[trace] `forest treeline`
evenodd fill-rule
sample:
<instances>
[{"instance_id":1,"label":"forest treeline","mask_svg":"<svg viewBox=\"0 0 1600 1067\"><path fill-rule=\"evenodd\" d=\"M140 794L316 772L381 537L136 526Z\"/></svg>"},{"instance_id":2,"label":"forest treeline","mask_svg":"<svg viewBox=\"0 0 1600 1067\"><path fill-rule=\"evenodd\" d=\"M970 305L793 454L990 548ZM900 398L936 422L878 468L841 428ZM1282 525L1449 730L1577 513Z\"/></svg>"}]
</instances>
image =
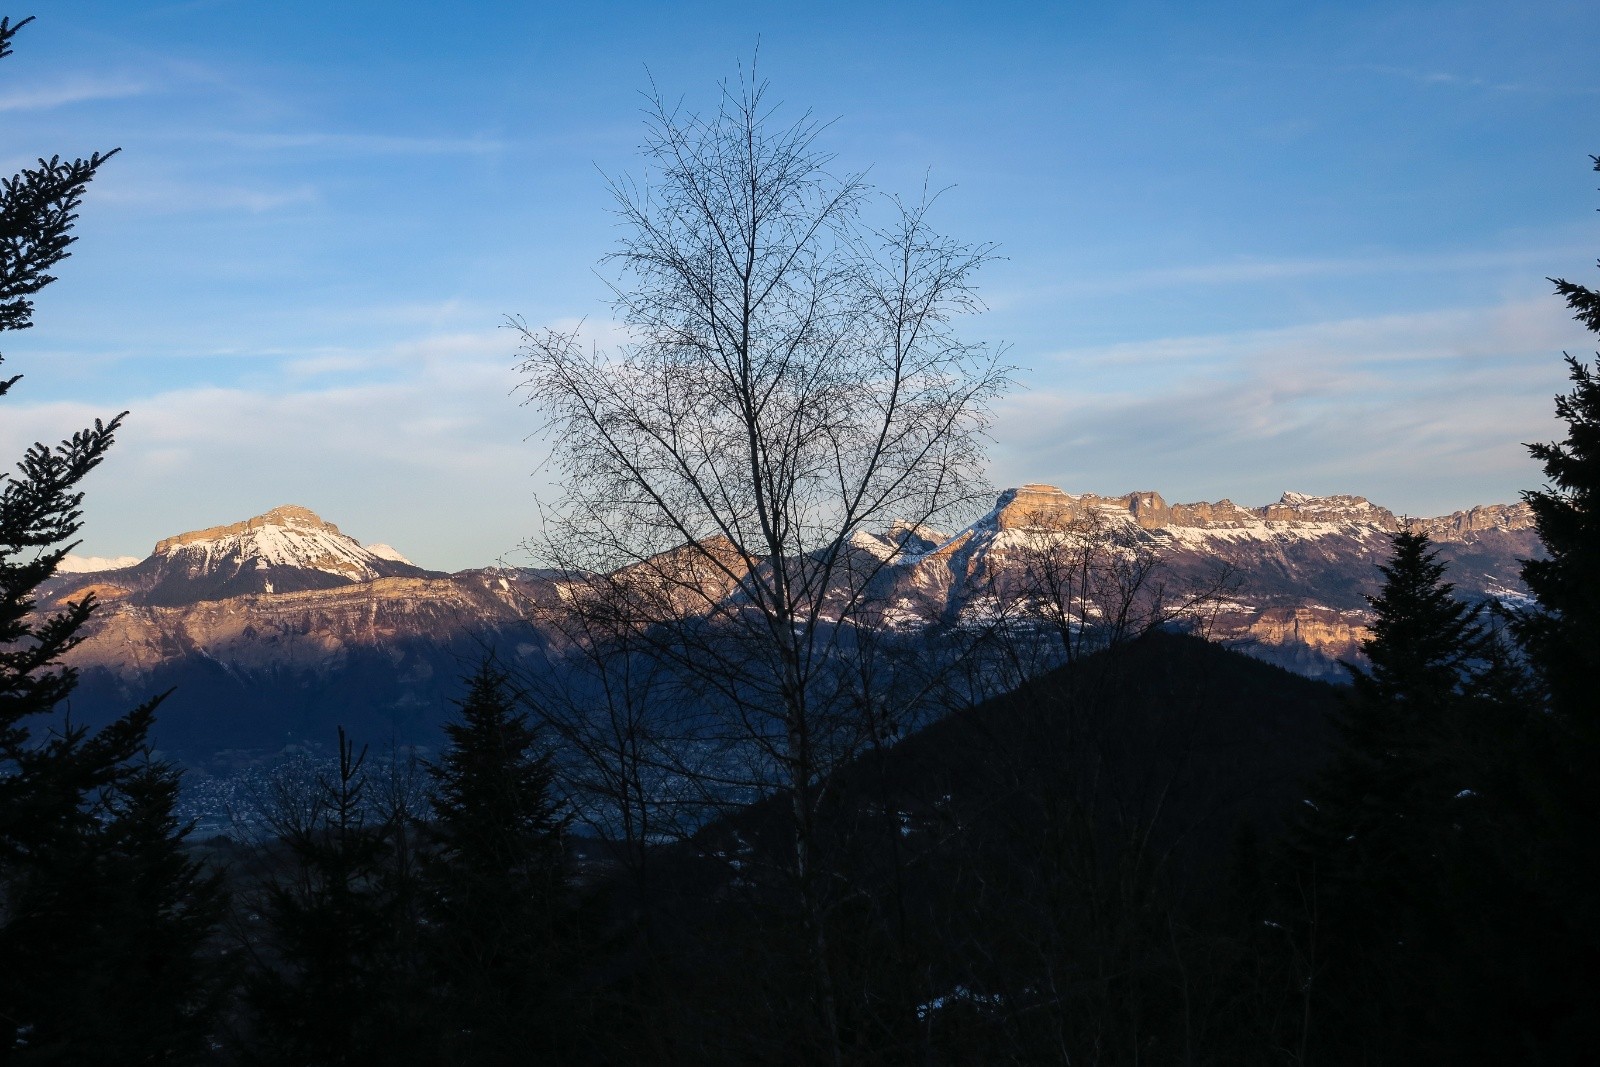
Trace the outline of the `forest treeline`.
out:
<instances>
[{"instance_id":1,"label":"forest treeline","mask_svg":"<svg viewBox=\"0 0 1600 1067\"><path fill-rule=\"evenodd\" d=\"M848 540L863 521L919 502L925 518L964 501L1001 365L944 330L989 249L949 243L926 230L926 206L895 204L894 225L853 230L865 186L824 180L808 120L769 137L758 85L704 121L661 108L650 142L670 195L619 200L635 235L619 255L642 282L623 298L633 326L662 332L619 365L588 362L569 336L523 332L533 385L563 416L576 508L555 528L574 554L638 556L633 568L586 567L564 617L566 672L518 675L489 657L470 676L433 760L380 751L338 729L331 764L275 777L247 835L198 843L176 814L182 771L149 748L160 695L97 732L72 723L70 652L96 607L91 594L56 615L35 614L35 594L76 543L84 478L111 448L121 415L27 453L0 489L0 1061L23 1064L1025 1063L1154 1064L1578 1063L1592 1059L1600 1007L1594 770L1600 761L1600 377L1569 356L1572 390L1555 401L1567 437L1531 448L1549 483L1527 494L1547 556L1525 563L1526 608L1462 603L1425 536L1395 534L1362 663L1342 688L1302 679L1179 631L1200 601L1161 588L1158 559L1103 528L1043 532L1019 588L997 588L993 626L894 639ZM80 198L111 152L27 168L0 187L0 331L22 330L69 246ZM765 263L755 236L690 256L709 214L722 233L779 233L781 255ZM1562 280L1556 287L1581 322L1600 334L1600 292ZM750 493L699 494L703 472L754 470ZM685 382L742 413L725 439L714 402L682 404ZM682 337L710 298L718 325L685 355ZM599 512L617 485L679 485ZM801 333L761 332L770 293ZM0 21L0 58L26 22Z\"/></svg>"}]
</instances>

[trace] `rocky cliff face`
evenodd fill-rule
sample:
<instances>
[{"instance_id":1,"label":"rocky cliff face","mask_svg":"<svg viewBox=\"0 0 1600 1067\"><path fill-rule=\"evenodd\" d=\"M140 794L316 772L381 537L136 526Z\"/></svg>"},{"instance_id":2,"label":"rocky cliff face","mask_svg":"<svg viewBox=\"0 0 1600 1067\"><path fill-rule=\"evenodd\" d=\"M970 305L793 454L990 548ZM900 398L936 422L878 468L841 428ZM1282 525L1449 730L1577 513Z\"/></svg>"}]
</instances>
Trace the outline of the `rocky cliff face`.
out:
<instances>
[{"instance_id":1,"label":"rocky cliff face","mask_svg":"<svg viewBox=\"0 0 1600 1067\"><path fill-rule=\"evenodd\" d=\"M1225 642L1249 651L1258 657L1312 677L1342 679L1341 662L1360 663L1362 643L1370 637L1370 613L1359 610L1342 611L1319 605L1294 608L1270 607L1255 611L1221 612L1211 633Z\"/></svg>"},{"instance_id":2,"label":"rocky cliff face","mask_svg":"<svg viewBox=\"0 0 1600 1067\"><path fill-rule=\"evenodd\" d=\"M1534 524L1532 510L1527 504L1519 503L1510 505L1485 505L1435 518L1409 520L1411 527L1426 533L1434 541L1442 543L1471 543L1483 534L1525 532L1532 531Z\"/></svg>"},{"instance_id":3,"label":"rocky cliff face","mask_svg":"<svg viewBox=\"0 0 1600 1067\"><path fill-rule=\"evenodd\" d=\"M895 559L891 618L906 626L931 617L958 618L964 612L990 610L985 598L1017 588L1018 573L1055 554L1055 566L1085 559L1084 541L1099 538L1114 542L1103 559L1156 558L1164 595L1176 603L1207 590L1211 635L1295 670L1317 676L1343 677L1338 660L1357 658L1370 618L1366 597L1377 592L1392 533L1404 528L1420 529L1434 540L1460 594L1472 599L1520 598L1519 561L1541 551L1526 504L1490 505L1435 518L1406 519L1359 496L1315 497L1288 491L1270 505L1246 507L1227 501L1170 504L1152 490L1111 497L1069 494L1051 485L1031 484L1001 493L992 511L972 525L925 551L907 553Z\"/></svg>"},{"instance_id":4,"label":"rocky cliff face","mask_svg":"<svg viewBox=\"0 0 1600 1067\"><path fill-rule=\"evenodd\" d=\"M74 714L90 724L121 712L138 699L177 684L162 717L169 746L255 745L327 730L337 721L376 738L407 733L415 718L446 715L460 679L486 651L535 665L553 639L536 621L568 594L563 576L530 571L478 570L445 575L417 568L388 546L364 546L303 507L280 507L245 521L169 537L137 564L58 576L42 594L45 609L92 591L104 602L68 662L85 673ZM855 538L855 548L880 560L885 623L905 628L990 610L997 592L1015 592L1020 575L1041 552L1076 551L1093 538L1110 538L1111 558L1159 560L1163 594L1181 598L1189 588L1215 590L1202 612L1212 635L1305 674L1338 676L1337 660L1357 656L1370 619L1364 597L1376 590L1390 535L1407 523L1430 534L1451 566L1450 579L1469 597L1519 597L1518 560L1539 551L1526 505L1490 505L1435 518L1404 520L1360 497L1285 494L1276 502L1254 509L1225 501L1170 504L1154 491L1105 498L1032 483L1001 493L992 512L953 536L903 524Z\"/></svg>"}]
</instances>

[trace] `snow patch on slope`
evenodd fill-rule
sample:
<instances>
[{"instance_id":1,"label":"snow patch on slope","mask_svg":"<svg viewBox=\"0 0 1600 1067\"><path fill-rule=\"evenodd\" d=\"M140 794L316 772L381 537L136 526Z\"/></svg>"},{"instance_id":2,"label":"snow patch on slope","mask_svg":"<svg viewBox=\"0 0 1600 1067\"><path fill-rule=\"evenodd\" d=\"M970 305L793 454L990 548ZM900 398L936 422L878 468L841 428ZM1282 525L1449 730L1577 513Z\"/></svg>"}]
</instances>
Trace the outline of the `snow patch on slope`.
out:
<instances>
[{"instance_id":1,"label":"snow patch on slope","mask_svg":"<svg viewBox=\"0 0 1600 1067\"><path fill-rule=\"evenodd\" d=\"M410 565L414 565L412 561L391 546L381 543L365 545L367 551L376 557Z\"/></svg>"},{"instance_id":2,"label":"snow patch on slope","mask_svg":"<svg viewBox=\"0 0 1600 1067\"><path fill-rule=\"evenodd\" d=\"M1185 547L1198 547L1217 542L1278 542L1283 543L1306 542L1334 536L1376 536L1383 533L1380 527L1356 522L1342 522L1272 521L1263 520L1255 524L1221 527L1167 526L1156 532Z\"/></svg>"},{"instance_id":3,"label":"snow patch on slope","mask_svg":"<svg viewBox=\"0 0 1600 1067\"><path fill-rule=\"evenodd\" d=\"M141 561L139 557L131 556L106 557L81 556L69 554L57 565L57 573L66 574L96 573L104 571L120 569L136 565Z\"/></svg>"}]
</instances>

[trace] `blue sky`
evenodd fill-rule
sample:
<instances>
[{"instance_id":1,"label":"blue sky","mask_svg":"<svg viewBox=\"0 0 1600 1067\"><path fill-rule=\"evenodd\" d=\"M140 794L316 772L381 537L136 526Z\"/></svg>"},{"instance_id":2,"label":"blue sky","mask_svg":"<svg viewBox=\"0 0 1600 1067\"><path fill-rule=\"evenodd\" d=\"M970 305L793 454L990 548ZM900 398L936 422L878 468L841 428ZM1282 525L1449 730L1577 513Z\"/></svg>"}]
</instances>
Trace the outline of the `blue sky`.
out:
<instances>
[{"instance_id":1,"label":"blue sky","mask_svg":"<svg viewBox=\"0 0 1600 1067\"><path fill-rule=\"evenodd\" d=\"M43 5L0 68L0 167L121 145L86 200L75 253L40 299L35 330L6 337L7 370L27 375L0 410L0 456L127 407L133 413L115 451L90 482L83 553L144 555L158 537L299 502L367 541L388 541L423 565L454 569L506 557L534 527L541 455L535 413L517 405L510 313L536 324L587 320L603 337L608 307L596 264L617 236L601 175L635 171L646 80L700 108L760 41L760 69L787 108L836 119L824 144L888 192L951 184L936 221L954 236L999 243L1002 256L981 278L990 311L963 325L966 336L1011 344L1020 384L1000 409L991 464L996 485L1047 480L1075 493L1158 489L1170 500L1268 501L1284 490L1362 493L1396 510L1425 515L1513 497L1539 481L1519 442L1556 436L1550 397L1563 386L1560 350L1587 355L1594 345L1551 295L1546 275L1600 283L1600 181L1586 157L1600 151L1600 27L1590 3L840 4L464 3L455 11L403 3L118 2Z\"/></svg>"}]
</instances>

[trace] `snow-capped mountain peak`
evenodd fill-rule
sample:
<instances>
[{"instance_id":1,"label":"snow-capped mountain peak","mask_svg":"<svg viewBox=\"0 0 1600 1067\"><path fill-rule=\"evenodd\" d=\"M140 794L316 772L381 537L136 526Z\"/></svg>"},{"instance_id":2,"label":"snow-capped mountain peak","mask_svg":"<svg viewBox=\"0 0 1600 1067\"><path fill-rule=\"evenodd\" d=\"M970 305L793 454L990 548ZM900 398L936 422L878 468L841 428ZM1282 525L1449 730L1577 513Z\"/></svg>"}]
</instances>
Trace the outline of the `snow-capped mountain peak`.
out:
<instances>
[{"instance_id":1,"label":"snow-capped mountain peak","mask_svg":"<svg viewBox=\"0 0 1600 1067\"><path fill-rule=\"evenodd\" d=\"M382 568L373 566L380 560L394 561L365 547L305 507L284 505L242 522L185 533L157 543L154 555L187 565L192 570L209 573L232 562L261 568L286 567L318 571L361 582L380 577Z\"/></svg>"},{"instance_id":2,"label":"snow-capped mountain peak","mask_svg":"<svg viewBox=\"0 0 1600 1067\"><path fill-rule=\"evenodd\" d=\"M287 504L240 522L197 530L162 539L145 560L91 561L99 566L63 567L60 579L64 593L85 585L92 573L96 591L103 600L129 597L150 604L184 604L243 595L281 593L335 587L393 577L419 577L429 575L388 545L365 546L307 508Z\"/></svg>"}]
</instances>

